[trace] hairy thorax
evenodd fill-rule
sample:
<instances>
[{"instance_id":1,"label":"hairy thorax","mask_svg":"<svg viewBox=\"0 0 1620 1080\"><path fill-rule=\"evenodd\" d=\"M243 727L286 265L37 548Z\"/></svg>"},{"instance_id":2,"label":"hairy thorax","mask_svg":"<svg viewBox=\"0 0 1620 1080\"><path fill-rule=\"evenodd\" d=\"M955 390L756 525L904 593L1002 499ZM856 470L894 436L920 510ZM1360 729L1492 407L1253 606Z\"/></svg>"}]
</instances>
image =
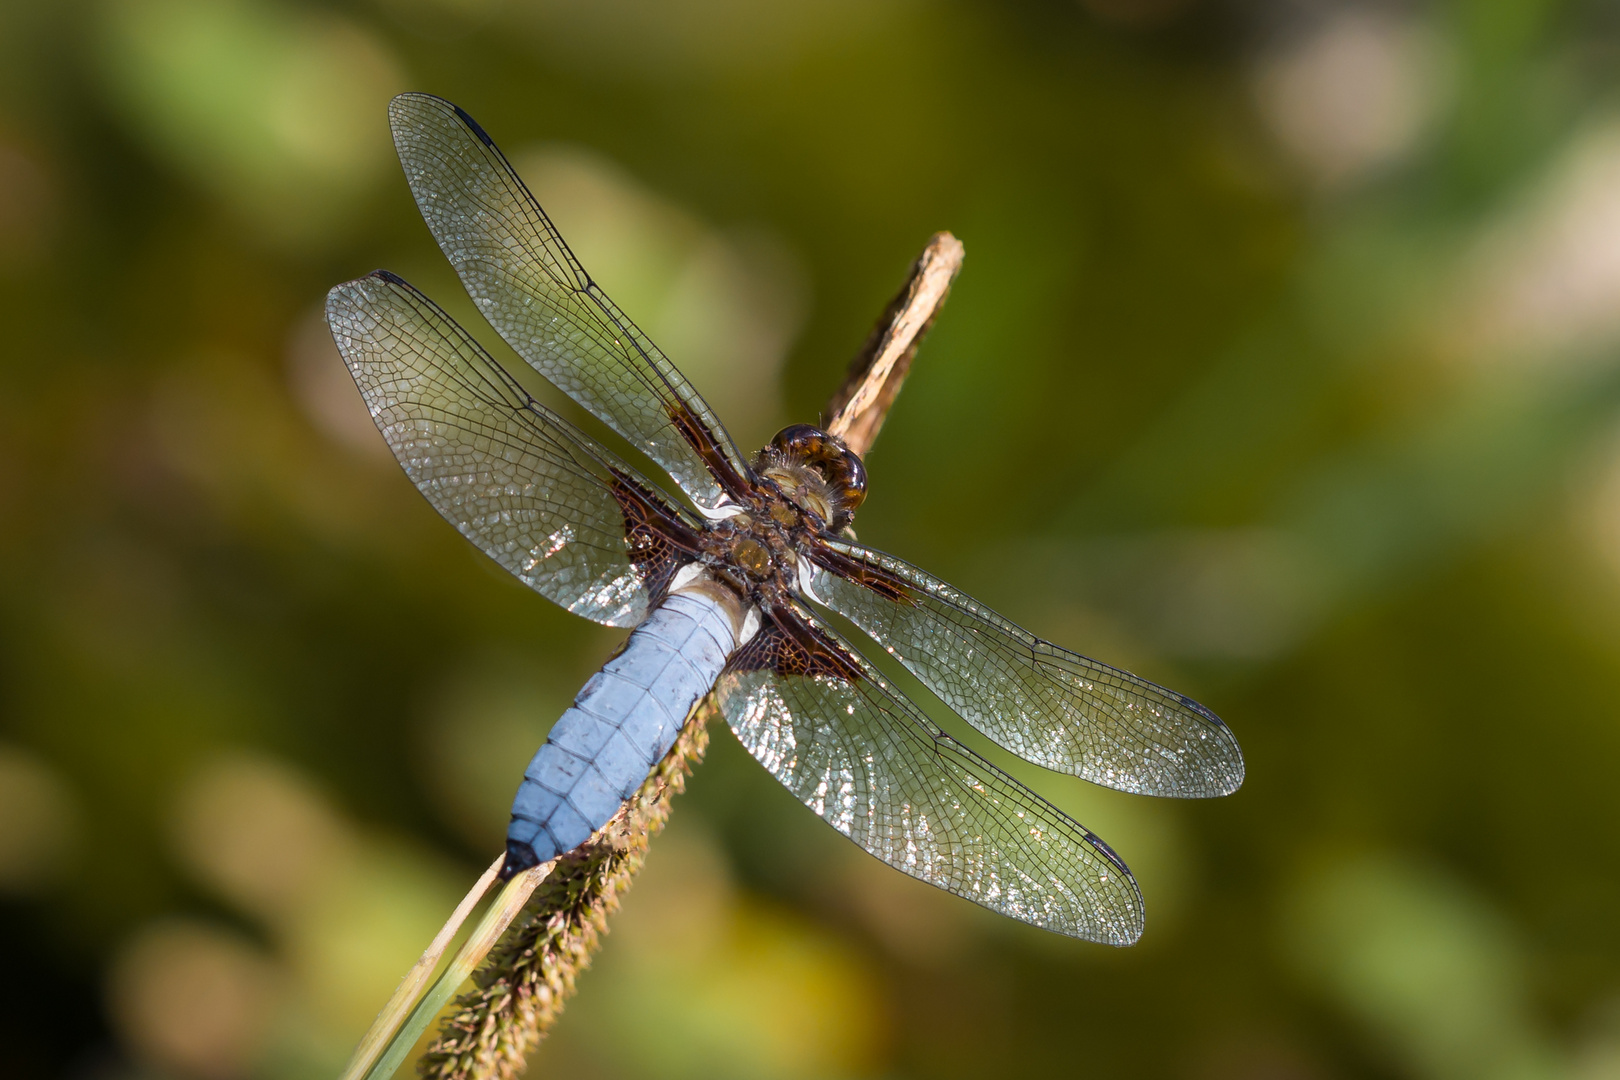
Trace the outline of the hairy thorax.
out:
<instances>
[{"instance_id":1,"label":"hairy thorax","mask_svg":"<svg viewBox=\"0 0 1620 1080\"><path fill-rule=\"evenodd\" d=\"M755 458L753 466L756 482L738 512L711 523L704 535L702 559L711 576L729 587L747 605L770 609L784 602L797 585L800 554L823 537L846 530L865 495L865 473L860 461L840 440L806 424L783 429Z\"/></svg>"},{"instance_id":2,"label":"hairy thorax","mask_svg":"<svg viewBox=\"0 0 1620 1080\"><path fill-rule=\"evenodd\" d=\"M711 574L730 586L748 604L770 607L783 600L796 584L798 569L797 552L814 541L820 522L814 522L786 496L766 491L756 505L714 523L704 536L704 555Z\"/></svg>"}]
</instances>

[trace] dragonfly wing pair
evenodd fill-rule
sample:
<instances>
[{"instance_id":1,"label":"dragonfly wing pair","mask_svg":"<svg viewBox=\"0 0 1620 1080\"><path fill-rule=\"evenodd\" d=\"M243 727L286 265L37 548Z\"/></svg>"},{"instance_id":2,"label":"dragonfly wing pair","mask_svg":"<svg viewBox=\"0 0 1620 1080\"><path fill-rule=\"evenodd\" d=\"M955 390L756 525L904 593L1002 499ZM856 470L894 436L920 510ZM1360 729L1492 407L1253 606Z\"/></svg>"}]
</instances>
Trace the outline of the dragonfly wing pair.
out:
<instances>
[{"instance_id":1,"label":"dragonfly wing pair","mask_svg":"<svg viewBox=\"0 0 1620 1080\"><path fill-rule=\"evenodd\" d=\"M434 96L412 93L395 98L389 108L393 138L411 189L426 223L482 314L526 362L667 472L698 507L713 510L747 472L740 456L715 415L681 373L589 277L504 155L478 125L458 107Z\"/></svg>"},{"instance_id":2,"label":"dragonfly wing pair","mask_svg":"<svg viewBox=\"0 0 1620 1080\"><path fill-rule=\"evenodd\" d=\"M677 569L693 558L696 537L683 515L654 494L630 468L538 402L439 307L394 274L380 271L332 289L327 301L327 321L372 416L407 475L439 513L485 553L533 589L572 612L610 626L638 625Z\"/></svg>"},{"instance_id":3,"label":"dragonfly wing pair","mask_svg":"<svg viewBox=\"0 0 1620 1080\"><path fill-rule=\"evenodd\" d=\"M737 737L758 761L819 817L888 865L1003 914L1070 936L1115 945L1133 944L1143 928L1143 901L1128 868L1105 843L1046 801L943 732L829 628L803 607L770 625L740 650L717 684L718 701ZM783 624L796 617L801 630L791 633Z\"/></svg>"},{"instance_id":4,"label":"dragonfly wing pair","mask_svg":"<svg viewBox=\"0 0 1620 1080\"><path fill-rule=\"evenodd\" d=\"M814 598L853 621L957 713L994 742L1029 762L1125 792L1173 797L1216 797L1239 788L1245 772L1239 746L1225 723L1197 702L1133 675L1046 642L945 583L889 554L831 539L812 556L811 591Z\"/></svg>"},{"instance_id":5,"label":"dragonfly wing pair","mask_svg":"<svg viewBox=\"0 0 1620 1080\"><path fill-rule=\"evenodd\" d=\"M745 495L757 478L701 397L589 278L499 150L465 113L442 99L410 93L389 107L396 144L422 214L480 309L521 357L673 478L696 512L675 506L633 468L539 403L444 312L402 280L382 271L335 288L328 298L328 322L374 418L413 483L461 533L525 583L570 611L612 626L634 626L662 601L681 569L704 557L703 535L725 503ZM748 750L807 806L866 850L904 872L997 911L1064 934L1115 944L1134 942L1142 929L1142 899L1124 863L1079 824L940 730L797 597L763 610L760 629L732 655L714 689L721 709ZM824 534L802 554L808 598L844 614L984 734L1028 760L1126 791L1182 796L1224 794L1242 781L1241 756L1224 724L1190 700L1035 638L953 589L898 560Z\"/></svg>"}]
</instances>

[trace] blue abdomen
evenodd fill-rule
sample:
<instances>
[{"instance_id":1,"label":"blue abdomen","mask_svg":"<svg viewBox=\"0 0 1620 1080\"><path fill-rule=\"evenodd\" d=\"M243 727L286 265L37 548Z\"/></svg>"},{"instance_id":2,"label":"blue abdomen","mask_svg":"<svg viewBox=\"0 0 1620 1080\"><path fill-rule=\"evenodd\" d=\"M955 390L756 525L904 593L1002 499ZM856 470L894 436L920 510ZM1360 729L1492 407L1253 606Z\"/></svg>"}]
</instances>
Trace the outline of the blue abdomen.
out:
<instances>
[{"instance_id":1,"label":"blue abdomen","mask_svg":"<svg viewBox=\"0 0 1620 1080\"><path fill-rule=\"evenodd\" d=\"M504 876L572 850L613 817L624 800L636 791L656 763L670 750L690 710L711 688L736 644L733 623L719 603L705 594L674 593L632 632L623 650L590 679L555 725L528 767L513 804Z\"/></svg>"}]
</instances>

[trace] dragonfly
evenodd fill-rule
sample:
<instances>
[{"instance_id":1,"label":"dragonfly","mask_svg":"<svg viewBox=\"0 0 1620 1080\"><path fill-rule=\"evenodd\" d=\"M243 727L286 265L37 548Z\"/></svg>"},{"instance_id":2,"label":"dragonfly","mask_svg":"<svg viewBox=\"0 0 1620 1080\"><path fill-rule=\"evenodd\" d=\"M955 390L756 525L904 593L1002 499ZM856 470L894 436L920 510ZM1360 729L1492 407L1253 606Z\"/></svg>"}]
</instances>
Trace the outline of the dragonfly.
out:
<instances>
[{"instance_id":1,"label":"dragonfly","mask_svg":"<svg viewBox=\"0 0 1620 1080\"><path fill-rule=\"evenodd\" d=\"M789 425L754 455L744 455L690 382L589 276L492 138L461 108L438 97L410 92L389 105L393 139L420 213L480 312L521 359L670 479L664 486L539 400L434 302L384 269L331 289L325 311L335 341L379 430L415 487L464 537L526 585L572 613L631 632L621 649L587 682L529 763L513 799L503 877L568 853L609 821L671 747L692 710L709 695L747 751L813 813L888 866L1002 914L1068 936L1119 946L1135 943L1145 926L1142 894L1126 863L1095 834L939 727L826 619L839 614L972 728L1022 760L1124 792L1182 798L1225 796L1241 786L1245 765L1235 736L1214 713L1187 697L1039 638L947 583L855 539L851 524L867 493L865 464L839 438L808 424Z\"/></svg>"}]
</instances>

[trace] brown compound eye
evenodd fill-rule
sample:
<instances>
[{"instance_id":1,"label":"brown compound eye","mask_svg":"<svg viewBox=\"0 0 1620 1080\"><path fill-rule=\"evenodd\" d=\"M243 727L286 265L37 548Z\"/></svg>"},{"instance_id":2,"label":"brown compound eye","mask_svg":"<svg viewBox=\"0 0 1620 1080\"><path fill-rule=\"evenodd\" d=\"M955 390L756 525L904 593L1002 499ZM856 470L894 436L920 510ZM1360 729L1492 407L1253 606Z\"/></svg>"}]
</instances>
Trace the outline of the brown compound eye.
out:
<instances>
[{"instance_id":1,"label":"brown compound eye","mask_svg":"<svg viewBox=\"0 0 1620 1080\"><path fill-rule=\"evenodd\" d=\"M832 524L834 528L842 528L865 499L867 480L863 462L839 438L811 425L797 424L783 429L772 439L771 446L785 456L798 459L815 468L825 479L838 502L841 521Z\"/></svg>"},{"instance_id":2,"label":"brown compound eye","mask_svg":"<svg viewBox=\"0 0 1620 1080\"><path fill-rule=\"evenodd\" d=\"M841 445L838 445L837 473L829 472L829 478L837 487L846 512L852 516L866 496L867 480L864 464L859 456Z\"/></svg>"}]
</instances>

